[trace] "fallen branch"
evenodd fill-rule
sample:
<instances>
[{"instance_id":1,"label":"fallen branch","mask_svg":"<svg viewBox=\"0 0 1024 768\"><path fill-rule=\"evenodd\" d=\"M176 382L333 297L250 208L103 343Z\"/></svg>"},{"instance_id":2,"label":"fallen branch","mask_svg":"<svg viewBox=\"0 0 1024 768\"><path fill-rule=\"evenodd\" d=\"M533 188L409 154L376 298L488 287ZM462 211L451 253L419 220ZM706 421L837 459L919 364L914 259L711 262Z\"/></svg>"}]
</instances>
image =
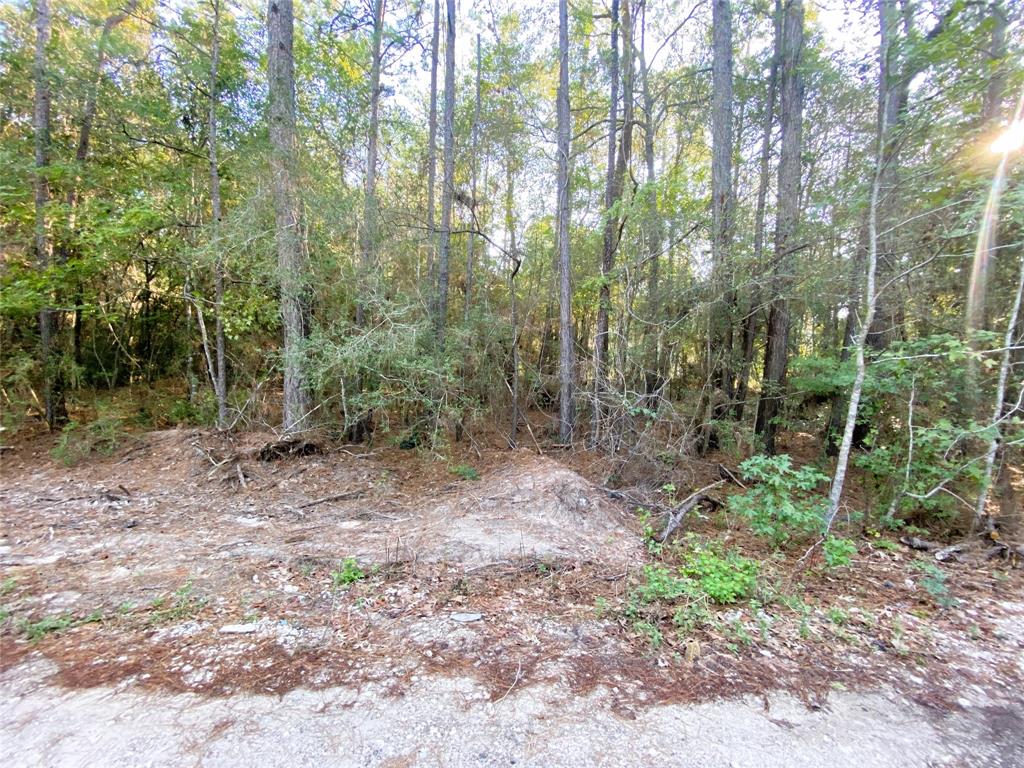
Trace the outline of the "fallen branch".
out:
<instances>
[{"instance_id":1,"label":"fallen branch","mask_svg":"<svg viewBox=\"0 0 1024 768\"><path fill-rule=\"evenodd\" d=\"M926 551L930 552L941 549L941 545L937 543L928 541L914 536L904 536L899 539L899 542L912 549L920 551Z\"/></svg>"},{"instance_id":2,"label":"fallen branch","mask_svg":"<svg viewBox=\"0 0 1024 768\"><path fill-rule=\"evenodd\" d=\"M314 500L298 505L297 509L305 509L322 504L336 501L349 500L360 498L366 493L361 490L357 490L328 496Z\"/></svg>"},{"instance_id":3,"label":"fallen branch","mask_svg":"<svg viewBox=\"0 0 1024 768\"><path fill-rule=\"evenodd\" d=\"M708 491L725 483L724 479L709 485L693 493L678 506L670 515L665 529L660 538L661 543L665 543L671 535L681 524L687 513L708 497Z\"/></svg>"}]
</instances>

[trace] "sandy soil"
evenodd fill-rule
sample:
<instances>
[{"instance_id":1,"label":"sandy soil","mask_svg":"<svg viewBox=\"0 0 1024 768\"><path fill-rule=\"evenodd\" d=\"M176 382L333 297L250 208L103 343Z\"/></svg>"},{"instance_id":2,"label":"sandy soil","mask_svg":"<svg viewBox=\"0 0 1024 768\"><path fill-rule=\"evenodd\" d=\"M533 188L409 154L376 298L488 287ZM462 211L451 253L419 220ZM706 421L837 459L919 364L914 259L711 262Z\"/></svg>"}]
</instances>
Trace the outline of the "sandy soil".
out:
<instances>
[{"instance_id":1,"label":"sandy soil","mask_svg":"<svg viewBox=\"0 0 1024 768\"><path fill-rule=\"evenodd\" d=\"M717 631L666 640L655 649L623 619L620 608L645 559L632 510L564 463L528 452L488 451L470 457L480 479L466 479L432 457L396 450L344 450L265 461L258 457L268 435L222 437L199 431L172 430L138 437L116 455L66 467L48 458L46 441L27 442L3 457L0 485L0 690L0 762L23 765L791 765L1017 765L1024 750L1024 591L1018 569L974 563L950 566L949 583L959 605L938 611L906 566L914 554L864 548L850 574L816 573L801 585L810 613L721 609ZM713 535L737 540L743 533L727 529Z\"/></svg>"}]
</instances>

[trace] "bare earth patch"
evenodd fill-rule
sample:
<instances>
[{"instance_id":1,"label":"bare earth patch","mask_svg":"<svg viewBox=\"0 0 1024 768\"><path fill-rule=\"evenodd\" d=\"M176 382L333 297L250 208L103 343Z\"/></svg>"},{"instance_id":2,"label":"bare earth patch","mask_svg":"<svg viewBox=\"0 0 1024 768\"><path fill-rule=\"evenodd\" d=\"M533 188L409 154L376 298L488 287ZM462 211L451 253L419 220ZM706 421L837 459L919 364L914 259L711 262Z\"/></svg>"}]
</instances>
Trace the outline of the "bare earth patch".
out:
<instances>
[{"instance_id":1,"label":"bare earth patch","mask_svg":"<svg viewBox=\"0 0 1024 768\"><path fill-rule=\"evenodd\" d=\"M623 618L622 608L646 558L632 511L564 463L528 452L488 451L471 458L481 479L462 479L441 462L408 451L336 449L301 456L259 457L271 435L220 436L200 431L172 430L140 436L121 453L68 468L50 460L43 439L4 454L0 484L0 688L0 763L23 765L240 765L637 765L774 765L1016 765L1024 733L1024 596L1019 569L971 563L946 567L956 606L938 609L905 567L917 554L863 548L851 573L810 575L799 588L811 611L720 609L718 627L653 647ZM742 530L714 534L740 541Z\"/></svg>"}]
</instances>

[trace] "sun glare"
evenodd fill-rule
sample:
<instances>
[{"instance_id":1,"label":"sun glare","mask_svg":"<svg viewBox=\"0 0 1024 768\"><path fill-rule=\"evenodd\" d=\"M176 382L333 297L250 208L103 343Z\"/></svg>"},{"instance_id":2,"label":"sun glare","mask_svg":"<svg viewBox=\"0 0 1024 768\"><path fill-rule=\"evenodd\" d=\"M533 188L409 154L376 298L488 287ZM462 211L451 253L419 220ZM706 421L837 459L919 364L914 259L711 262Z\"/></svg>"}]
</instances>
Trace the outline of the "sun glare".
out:
<instances>
[{"instance_id":1,"label":"sun glare","mask_svg":"<svg viewBox=\"0 0 1024 768\"><path fill-rule=\"evenodd\" d=\"M992 143L991 148L992 152L1000 154L1006 154L1021 149L1024 145L1024 122L1018 120L1011 123L996 140Z\"/></svg>"}]
</instances>

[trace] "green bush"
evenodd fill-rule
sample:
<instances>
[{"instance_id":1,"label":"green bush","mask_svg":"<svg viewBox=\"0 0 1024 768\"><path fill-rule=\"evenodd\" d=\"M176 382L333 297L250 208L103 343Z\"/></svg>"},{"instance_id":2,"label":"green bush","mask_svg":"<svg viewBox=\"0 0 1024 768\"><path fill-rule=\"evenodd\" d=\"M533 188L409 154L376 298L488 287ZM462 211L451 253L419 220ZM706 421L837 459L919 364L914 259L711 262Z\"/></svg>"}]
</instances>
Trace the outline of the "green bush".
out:
<instances>
[{"instance_id":1,"label":"green bush","mask_svg":"<svg viewBox=\"0 0 1024 768\"><path fill-rule=\"evenodd\" d=\"M346 586L366 578L366 573L360 566L357 560L353 557L348 557L341 563L338 571L332 572L332 581L335 586Z\"/></svg>"},{"instance_id":2,"label":"green bush","mask_svg":"<svg viewBox=\"0 0 1024 768\"><path fill-rule=\"evenodd\" d=\"M831 568L836 568L845 566L850 564L852 556L857 552L856 544L848 539L839 538L828 535L823 544L823 551L826 563Z\"/></svg>"},{"instance_id":3,"label":"green bush","mask_svg":"<svg viewBox=\"0 0 1024 768\"><path fill-rule=\"evenodd\" d=\"M695 549L691 557L681 570L685 575L696 580L700 590L715 603L730 604L750 595L754 590L759 569L757 562L742 556L734 550L730 550L721 555L710 549Z\"/></svg>"},{"instance_id":4,"label":"green bush","mask_svg":"<svg viewBox=\"0 0 1024 768\"><path fill-rule=\"evenodd\" d=\"M479 472L471 466L461 464L451 467L450 472L465 480L476 481L480 479Z\"/></svg>"},{"instance_id":5,"label":"green bush","mask_svg":"<svg viewBox=\"0 0 1024 768\"><path fill-rule=\"evenodd\" d=\"M642 604L659 602L670 603L684 597L695 599L706 598L718 604L730 604L750 595L754 590L759 569L758 564L733 550L720 554L713 549L697 546L689 553L685 565L675 570L662 565L644 566L642 580L633 593L635 600Z\"/></svg>"},{"instance_id":6,"label":"green bush","mask_svg":"<svg viewBox=\"0 0 1024 768\"><path fill-rule=\"evenodd\" d=\"M728 505L731 511L748 519L752 530L757 534L769 538L778 546L782 546L794 539L802 539L820 533L823 529L827 508L827 500L815 491L820 484L828 480L827 476L815 468L808 466L796 468L787 454L771 457L757 454L739 465L744 479L758 484L744 493L731 496Z\"/></svg>"}]
</instances>

